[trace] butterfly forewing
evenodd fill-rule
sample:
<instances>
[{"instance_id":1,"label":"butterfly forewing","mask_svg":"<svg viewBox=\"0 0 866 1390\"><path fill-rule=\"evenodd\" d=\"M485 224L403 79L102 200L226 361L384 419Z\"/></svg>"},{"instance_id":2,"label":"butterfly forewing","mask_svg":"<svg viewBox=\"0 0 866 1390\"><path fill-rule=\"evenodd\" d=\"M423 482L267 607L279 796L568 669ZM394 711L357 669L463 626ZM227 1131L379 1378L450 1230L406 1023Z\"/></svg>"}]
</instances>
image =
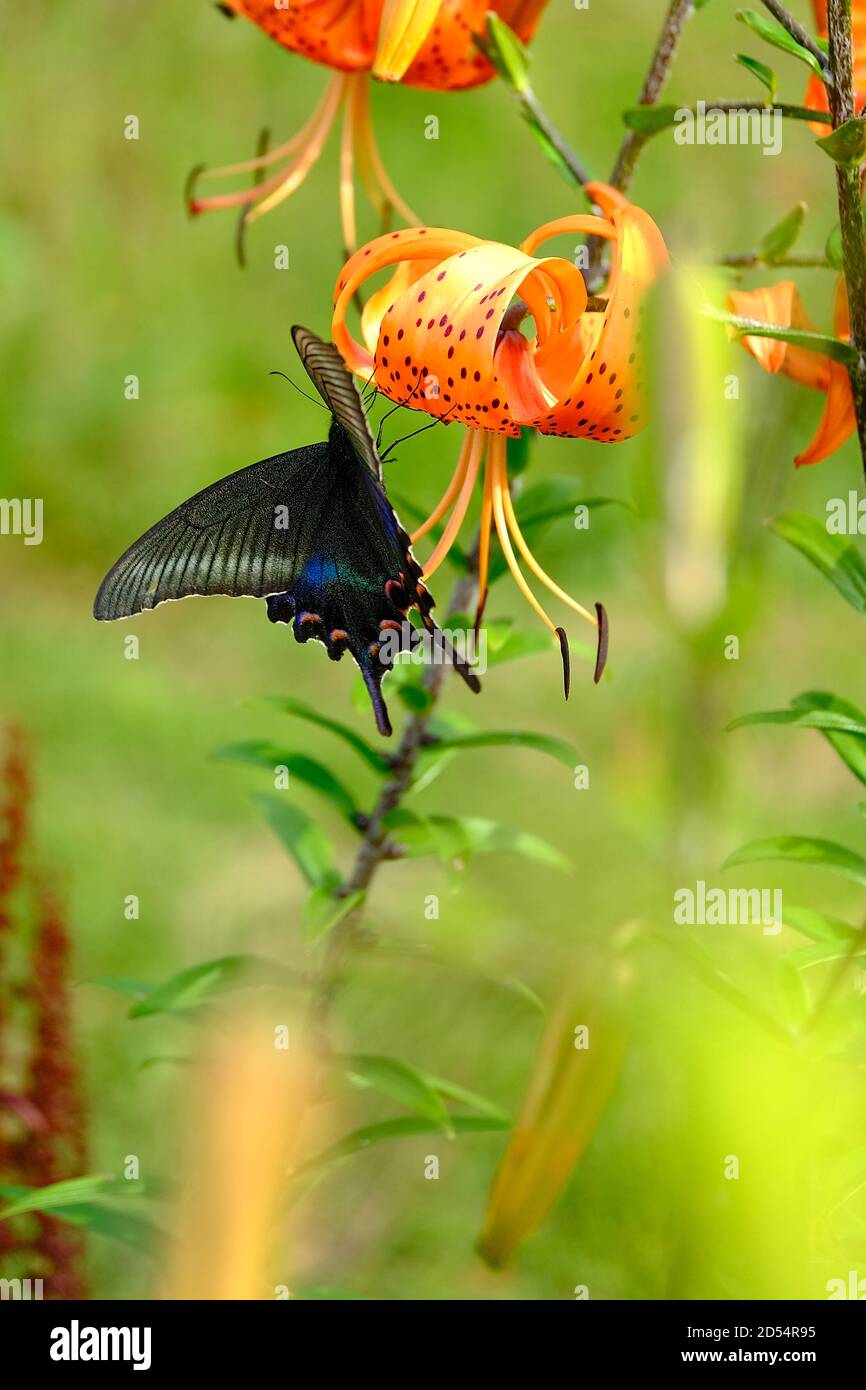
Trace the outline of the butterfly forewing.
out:
<instances>
[{"instance_id":1,"label":"butterfly forewing","mask_svg":"<svg viewBox=\"0 0 866 1390\"><path fill-rule=\"evenodd\" d=\"M311 380L336 419L347 432L358 455L367 465L376 478L382 479L382 469L358 387L335 345L320 339L308 329L297 325L292 328L292 337L302 362Z\"/></svg>"}]
</instances>

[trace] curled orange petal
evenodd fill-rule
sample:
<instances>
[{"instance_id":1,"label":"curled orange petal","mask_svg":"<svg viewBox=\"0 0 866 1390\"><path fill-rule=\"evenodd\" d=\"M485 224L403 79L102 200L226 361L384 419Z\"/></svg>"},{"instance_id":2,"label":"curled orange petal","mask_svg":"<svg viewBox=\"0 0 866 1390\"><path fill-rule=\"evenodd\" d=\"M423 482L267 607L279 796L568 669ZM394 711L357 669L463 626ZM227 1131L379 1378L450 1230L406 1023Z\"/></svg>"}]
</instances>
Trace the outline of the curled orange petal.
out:
<instances>
[{"instance_id":1,"label":"curled orange petal","mask_svg":"<svg viewBox=\"0 0 866 1390\"><path fill-rule=\"evenodd\" d=\"M738 316L810 331L817 331L803 305L794 281L784 281L771 286L745 291L730 291L725 300L731 311ZM752 336L743 336L741 343L769 373L780 372L803 385L826 391L830 380L830 359L824 354L816 353L778 339Z\"/></svg>"},{"instance_id":2,"label":"curled orange petal","mask_svg":"<svg viewBox=\"0 0 866 1390\"><path fill-rule=\"evenodd\" d=\"M604 219L578 217L561 219L540 228L522 244L524 249L533 250L545 239L563 232L592 233L612 239L613 251L606 309L599 315L588 315L581 327L583 351L579 367L551 410L529 422L543 433L590 438L603 442L617 442L636 434L647 419L642 392L641 336L640 321L647 291L670 261L661 233L649 215L616 190L604 184L590 184L586 190L604 213Z\"/></svg>"}]
</instances>

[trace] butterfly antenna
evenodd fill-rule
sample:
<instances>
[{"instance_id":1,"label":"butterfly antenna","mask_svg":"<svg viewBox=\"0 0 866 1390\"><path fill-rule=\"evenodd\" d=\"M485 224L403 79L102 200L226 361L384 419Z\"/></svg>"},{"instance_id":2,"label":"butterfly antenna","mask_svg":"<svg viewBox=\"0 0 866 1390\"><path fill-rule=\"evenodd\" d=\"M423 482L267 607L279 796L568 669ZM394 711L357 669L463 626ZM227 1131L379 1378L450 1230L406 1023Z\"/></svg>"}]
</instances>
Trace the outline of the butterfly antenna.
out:
<instances>
[{"instance_id":1,"label":"butterfly antenna","mask_svg":"<svg viewBox=\"0 0 866 1390\"><path fill-rule=\"evenodd\" d=\"M443 424L448 422L448 417L456 407L452 406L446 414L440 417L435 418L427 424L401 438L395 439L380 455L380 461L385 462L394 449L403 443L430 429L439 424Z\"/></svg>"},{"instance_id":2,"label":"butterfly antenna","mask_svg":"<svg viewBox=\"0 0 866 1390\"><path fill-rule=\"evenodd\" d=\"M309 401L330 413L329 409L322 401L315 398L310 395L299 386L284 372L274 368L269 374L279 376L286 380L292 387Z\"/></svg>"},{"instance_id":3,"label":"butterfly antenna","mask_svg":"<svg viewBox=\"0 0 866 1390\"><path fill-rule=\"evenodd\" d=\"M379 422L376 440L376 449L379 450L382 440L382 434L385 422L398 410L405 407L412 398L418 389L421 383L420 377L412 389L406 397L392 406L390 410L384 413Z\"/></svg>"}]
</instances>

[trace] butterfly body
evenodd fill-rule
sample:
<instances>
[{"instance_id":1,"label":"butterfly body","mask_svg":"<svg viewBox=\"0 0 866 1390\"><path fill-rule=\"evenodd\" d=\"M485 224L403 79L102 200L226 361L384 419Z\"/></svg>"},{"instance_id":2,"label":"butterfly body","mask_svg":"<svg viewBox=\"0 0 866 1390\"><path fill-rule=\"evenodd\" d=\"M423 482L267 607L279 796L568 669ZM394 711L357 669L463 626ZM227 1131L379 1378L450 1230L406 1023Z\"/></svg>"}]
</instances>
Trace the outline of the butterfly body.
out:
<instances>
[{"instance_id":1,"label":"butterfly body","mask_svg":"<svg viewBox=\"0 0 866 1390\"><path fill-rule=\"evenodd\" d=\"M108 572L95 599L94 616L102 621L126 617L175 598L219 594L265 598L270 621L290 624L299 643L315 638L338 661L348 649L362 673L381 734L392 732L380 687L389 664L380 650L382 629L395 626L415 607L431 632L433 600L421 582L421 570L384 490L380 463L357 389L335 349L301 328L292 333L308 373L333 414L328 440L265 459L215 482L179 506L136 541ZM477 677L457 665L465 680L477 690Z\"/></svg>"}]
</instances>

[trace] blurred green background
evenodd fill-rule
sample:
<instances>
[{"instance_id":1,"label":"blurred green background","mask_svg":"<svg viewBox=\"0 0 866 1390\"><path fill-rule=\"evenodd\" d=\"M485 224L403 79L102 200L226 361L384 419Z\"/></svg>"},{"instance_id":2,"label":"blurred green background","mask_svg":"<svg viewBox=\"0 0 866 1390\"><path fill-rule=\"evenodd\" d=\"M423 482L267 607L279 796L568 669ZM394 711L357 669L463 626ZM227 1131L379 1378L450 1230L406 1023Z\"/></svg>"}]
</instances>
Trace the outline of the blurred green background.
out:
<instances>
[{"instance_id":1,"label":"blurred green background","mask_svg":"<svg viewBox=\"0 0 866 1390\"><path fill-rule=\"evenodd\" d=\"M127 1154L139 1154L143 1173L170 1173L178 1155L179 1070L140 1063L186 1049L186 1024L126 1018L122 999L86 982L105 974L160 979L204 958L242 950L298 962L302 884L250 801L257 774L213 762L215 746L265 736L316 751L369 802L375 780L337 744L250 702L256 695L295 694L375 737L368 710L352 704L354 670L268 624L261 603L175 604L132 624L97 626L89 610L100 577L130 540L190 493L236 468L319 436L323 417L269 371L297 373L288 328L299 321L326 335L339 264L336 138L299 194L250 230L246 271L234 263L232 214L186 219L182 188L191 166L247 158L263 125L285 140L313 108L327 75L204 1L77 7L36 1L4 8L0 130L5 187L0 223L2 370L7 404L0 425L3 495L44 497L45 544L0 539L2 716L25 724L36 753L39 858L62 876L74 930L77 1020L87 1082L93 1170L119 1171ZM782 379L770 379L713 325L712 372L739 375L740 399L727 403L725 466L742 475L743 510L732 529L726 605L694 632L666 580L678 534L666 523L679 486L661 426L614 450L545 438L533 450L534 475L570 475L577 498L601 493L638 499L639 517L615 507L594 513L588 533L554 525L539 552L545 567L584 602L603 598L612 618L610 675L597 690L582 662L564 706L556 655L493 669L477 701L453 681L445 706L484 727L530 729L566 737L590 770L590 790L576 791L568 769L523 750L481 750L454 760L424 796L425 807L498 818L547 838L574 861L569 876L514 857L480 858L450 876L430 860L389 866L377 882L370 914L383 942L422 943L454 964L444 969L374 952L340 998L334 1023L341 1046L401 1056L517 1108L539 1036L541 1017L522 997L478 978L518 979L551 1001L579 946L636 917L670 928L672 887L695 883L782 887L786 896L857 920L859 889L810 871L772 866L723 874L723 858L748 837L787 831L860 841L855 782L816 734L770 729L725 733L728 720L819 686L862 700L861 620L762 524L787 508L823 517L825 501L859 485L854 444L820 467L796 472L791 459L812 435L823 401ZM422 1181L426 1138L379 1148L338 1169L309 1196L303 1244L288 1255L290 1283L388 1299L567 1298L583 1283L594 1298L757 1297L781 1288L819 1297L837 1269L816 1261L810 1220L771 1165L805 1137L815 1096L793 1076L781 1086L764 1038L660 948L646 953L628 1062L590 1149L557 1209L503 1275L489 1274L472 1251L503 1138L465 1137L444 1146L442 1180ZM585 208L541 154L499 81L463 95L377 88L373 114L385 160L402 194L430 222L515 242L541 221ZM682 264L748 249L801 198L810 204L802 248L820 251L835 219L832 171L805 124L788 124L781 158L750 148L681 148L662 135L646 149L631 195L652 213ZM594 173L608 174L622 135L621 110L635 102L664 8L661 0L595 0L586 11L552 0L532 48L535 90ZM773 62L720 1L692 20L669 89L670 100L754 96L752 79L731 61L738 49ZM780 943L751 928L692 928L746 990L774 1008ZM453 468L458 433L434 429L401 449L387 482L421 506L435 502ZM89 1250L95 1295L149 1296L155 1279L147 1261L94 1237ZM805 301L822 330L831 329L832 276L818 269L798 274ZM724 1184L721 1158L734 1151L762 1157L762 1175ZM494 591L489 615L535 623L507 580ZM778 54L784 99L801 101L807 70ZM715 425L684 462L697 478L717 461ZM350 832L324 815L344 864L353 852ZM673 409L688 408L697 388L686 370ZM346 1123L393 1110L366 1099ZM424 920L426 894L442 894L440 920ZM124 897L140 896L141 920L124 920ZM273 269L275 244L290 247L290 270ZM724 637L740 636L740 660L724 660ZM433 586L442 612L451 577L443 570ZM123 658L127 633L140 637L140 660ZM127 374L140 376L140 400L123 398ZM122 138L128 114L140 117L140 140ZM694 371L691 352L668 331L670 347ZM439 141L423 138L426 115L439 116ZM785 278L765 270L743 284Z\"/></svg>"}]
</instances>

